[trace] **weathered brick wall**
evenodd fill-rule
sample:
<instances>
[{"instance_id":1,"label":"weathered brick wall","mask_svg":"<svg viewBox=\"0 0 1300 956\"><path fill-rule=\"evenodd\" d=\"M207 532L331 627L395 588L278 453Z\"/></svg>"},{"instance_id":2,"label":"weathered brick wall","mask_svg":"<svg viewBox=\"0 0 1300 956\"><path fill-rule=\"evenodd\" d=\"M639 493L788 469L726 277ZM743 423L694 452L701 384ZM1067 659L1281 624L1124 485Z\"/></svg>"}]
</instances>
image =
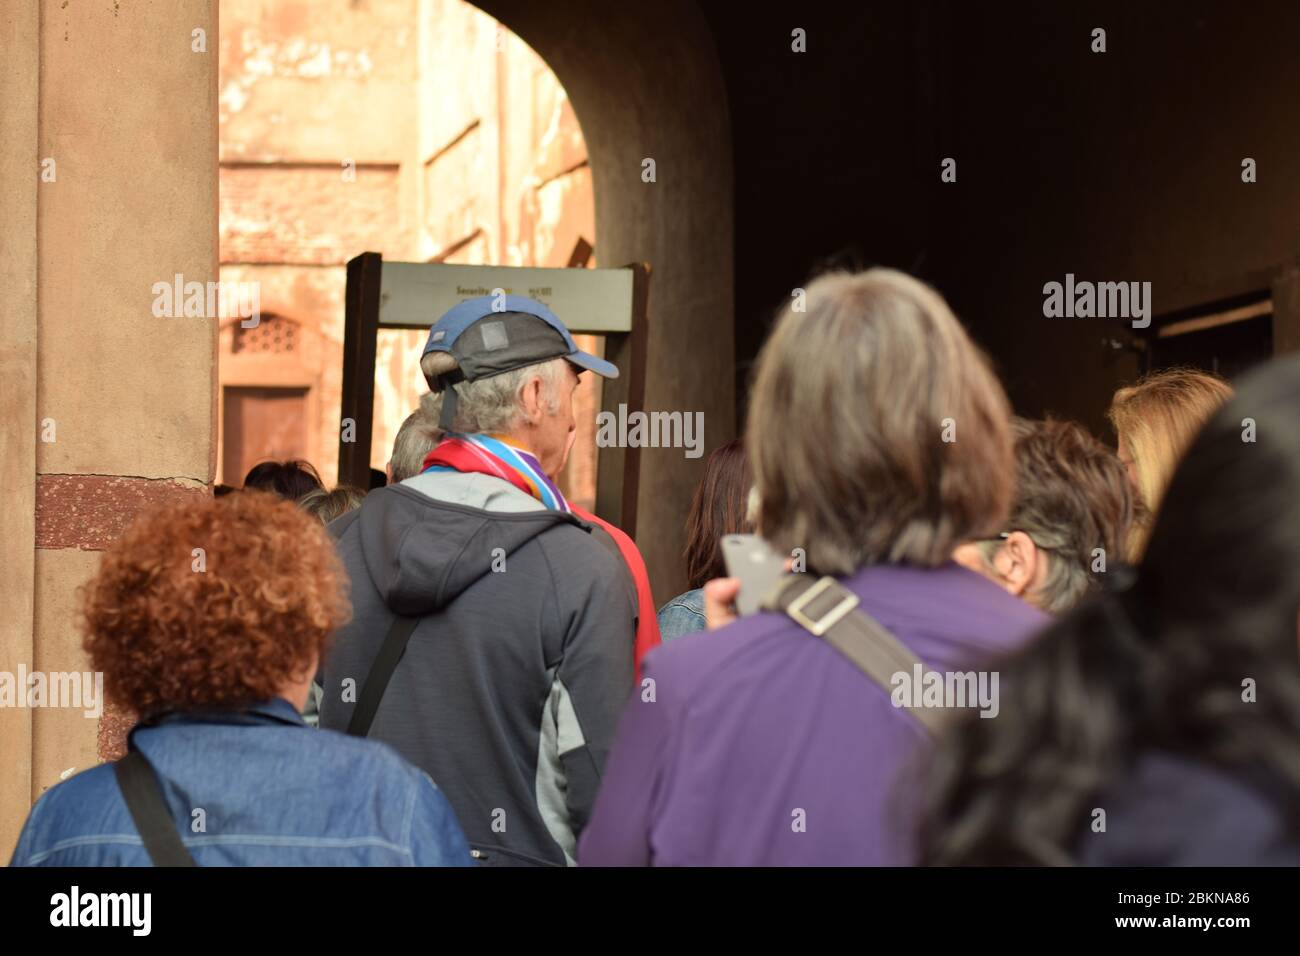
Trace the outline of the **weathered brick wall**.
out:
<instances>
[{"instance_id":1,"label":"weathered brick wall","mask_svg":"<svg viewBox=\"0 0 1300 956\"><path fill-rule=\"evenodd\" d=\"M291 318L319 344L319 368L272 368L265 386L310 380L316 396L310 446L326 482L335 481L343 315L343 264L361 251L379 251L388 259L485 264L564 266L579 238L595 243L592 185L581 128L556 77L528 46L464 0L372 0L361 8L343 0L229 0L222 5L221 68L221 276L262 282L262 308ZM382 333L377 353L372 465L383 468L397 428L425 389L418 367L421 333ZM595 417L599 393L594 383L580 390L578 414L583 431L562 484L580 504L594 501ZM221 382L248 384L265 369L230 351L231 336L222 334ZM356 162L354 182L343 177L345 160ZM234 484L243 476L222 475L222 480Z\"/></svg>"},{"instance_id":2,"label":"weathered brick wall","mask_svg":"<svg viewBox=\"0 0 1300 956\"><path fill-rule=\"evenodd\" d=\"M397 216L400 203L397 165L354 169L355 181L344 181L342 165L319 165L269 164L252 166L226 164L220 170L220 246L222 263L265 263L319 265L342 265L358 251L378 251L389 257L399 257L409 245Z\"/></svg>"}]
</instances>

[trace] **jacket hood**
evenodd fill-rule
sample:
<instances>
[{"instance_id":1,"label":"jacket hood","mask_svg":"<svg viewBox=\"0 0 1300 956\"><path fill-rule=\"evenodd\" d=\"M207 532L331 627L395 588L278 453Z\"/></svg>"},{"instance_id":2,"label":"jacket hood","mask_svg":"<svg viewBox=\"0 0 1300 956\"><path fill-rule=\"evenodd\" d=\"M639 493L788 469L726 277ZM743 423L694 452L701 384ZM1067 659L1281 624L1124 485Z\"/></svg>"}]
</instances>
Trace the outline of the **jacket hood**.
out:
<instances>
[{"instance_id":1,"label":"jacket hood","mask_svg":"<svg viewBox=\"0 0 1300 956\"><path fill-rule=\"evenodd\" d=\"M422 617L442 609L482 576L504 570L511 554L533 539L559 525L570 524L587 531L589 527L571 514L550 510L494 511L437 499L399 484L378 489L367 495L361 507L331 523L328 530L338 540L347 535L359 536L360 551L367 573L384 602L396 614Z\"/></svg>"}]
</instances>

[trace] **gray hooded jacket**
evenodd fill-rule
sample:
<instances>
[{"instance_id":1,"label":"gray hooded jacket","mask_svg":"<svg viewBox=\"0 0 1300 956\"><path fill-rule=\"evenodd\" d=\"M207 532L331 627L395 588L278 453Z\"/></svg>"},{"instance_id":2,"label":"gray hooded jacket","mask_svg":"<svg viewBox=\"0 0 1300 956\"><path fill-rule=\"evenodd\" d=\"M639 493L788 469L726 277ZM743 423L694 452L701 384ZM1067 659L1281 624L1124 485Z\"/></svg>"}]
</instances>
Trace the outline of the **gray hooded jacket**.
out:
<instances>
[{"instance_id":1,"label":"gray hooded jacket","mask_svg":"<svg viewBox=\"0 0 1300 956\"><path fill-rule=\"evenodd\" d=\"M588 819L619 716L632 691L636 605L634 585L613 543L596 539L591 528L572 515L548 509L507 482L488 475L432 471L368 494L361 508L330 523L351 582L352 620L331 638L321 669L320 727L345 731L380 645L397 615L421 617L383 697L369 733L429 773L449 800L475 853L486 865L573 864L577 836Z\"/></svg>"}]
</instances>

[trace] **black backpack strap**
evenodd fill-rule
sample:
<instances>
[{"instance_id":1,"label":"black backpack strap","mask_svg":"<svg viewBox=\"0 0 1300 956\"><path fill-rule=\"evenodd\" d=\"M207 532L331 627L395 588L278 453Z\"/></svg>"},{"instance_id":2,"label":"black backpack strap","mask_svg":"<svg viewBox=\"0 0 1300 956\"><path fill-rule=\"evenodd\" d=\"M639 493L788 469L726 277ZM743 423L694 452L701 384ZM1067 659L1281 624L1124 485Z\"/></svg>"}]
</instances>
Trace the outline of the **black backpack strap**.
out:
<instances>
[{"instance_id":1,"label":"black backpack strap","mask_svg":"<svg viewBox=\"0 0 1300 956\"><path fill-rule=\"evenodd\" d=\"M350 735L365 737L369 731L391 677L407 646L409 639L421 618L400 616L394 621L385 637L365 682L352 714L346 733Z\"/></svg>"},{"instance_id":2,"label":"black backpack strap","mask_svg":"<svg viewBox=\"0 0 1300 956\"><path fill-rule=\"evenodd\" d=\"M615 558L618 566L624 570L623 579L628 588L633 607L635 612L634 617L635 625L638 629L640 625L640 605L636 579L626 557L623 554L616 539L610 532L598 524L584 520L584 524L588 527L592 538L601 542L608 550L611 556Z\"/></svg>"},{"instance_id":3,"label":"black backpack strap","mask_svg":"<svg viewBox=\"0 0 1300 956\"><path fill-rule=\"evenodd\" d=\"M182 841L164 798L161 782L154 768L139 750L133 750L114 764L115 777L129 811L153 865L157 867L193 867L197 865Z\"/></svg>"},{"instance_id":4,"label":"black backpack strap","mask_svg":"<svg viewBox=\"0 0 1300 956\"><path fill-rule=\"evenodd\" d=\"M911 675L920 660L889 631L859 607L859 597L828 576L815 580L805 574L793 574L780 580L763 606L784 613L814 635L822 638L846 657L887 693L892 695L892 677L900 671ZM935 735L941 728L944 715L932 708L912 706L904 708L929 732Z\"/></svg>"},{"instance_id":5,"label":"black backpack strap","mask_svg":"<svg viewBox=\"0 0 1300 956\"><path fill-rule=\"evenodd\" d=\"M604 528L593 522L583 522L590 530L591 537L599 541L612 555L616 556L621 564L625 565L625 561L614 537Z\"/></svg>"}]
</instances>

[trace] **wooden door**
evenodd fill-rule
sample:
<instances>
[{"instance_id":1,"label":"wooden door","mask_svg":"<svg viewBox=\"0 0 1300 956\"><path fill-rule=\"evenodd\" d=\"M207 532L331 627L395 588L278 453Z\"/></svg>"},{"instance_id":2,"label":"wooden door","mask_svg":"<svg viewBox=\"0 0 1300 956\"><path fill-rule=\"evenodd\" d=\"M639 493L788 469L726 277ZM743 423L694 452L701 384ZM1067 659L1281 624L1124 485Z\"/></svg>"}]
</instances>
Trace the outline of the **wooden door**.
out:
<instances>
[{"instance_id":1,"label":"wooden door","mask_svg":"<svg viewBox=\"0 0 1300 956\"><path fill-rule=\"evenodd\" d=\"M307 454L307 388L226 386L223 391L223 477L226 483L239 487L250 468L262 460L305 458Z\"/></svg>"}]
</instances>

